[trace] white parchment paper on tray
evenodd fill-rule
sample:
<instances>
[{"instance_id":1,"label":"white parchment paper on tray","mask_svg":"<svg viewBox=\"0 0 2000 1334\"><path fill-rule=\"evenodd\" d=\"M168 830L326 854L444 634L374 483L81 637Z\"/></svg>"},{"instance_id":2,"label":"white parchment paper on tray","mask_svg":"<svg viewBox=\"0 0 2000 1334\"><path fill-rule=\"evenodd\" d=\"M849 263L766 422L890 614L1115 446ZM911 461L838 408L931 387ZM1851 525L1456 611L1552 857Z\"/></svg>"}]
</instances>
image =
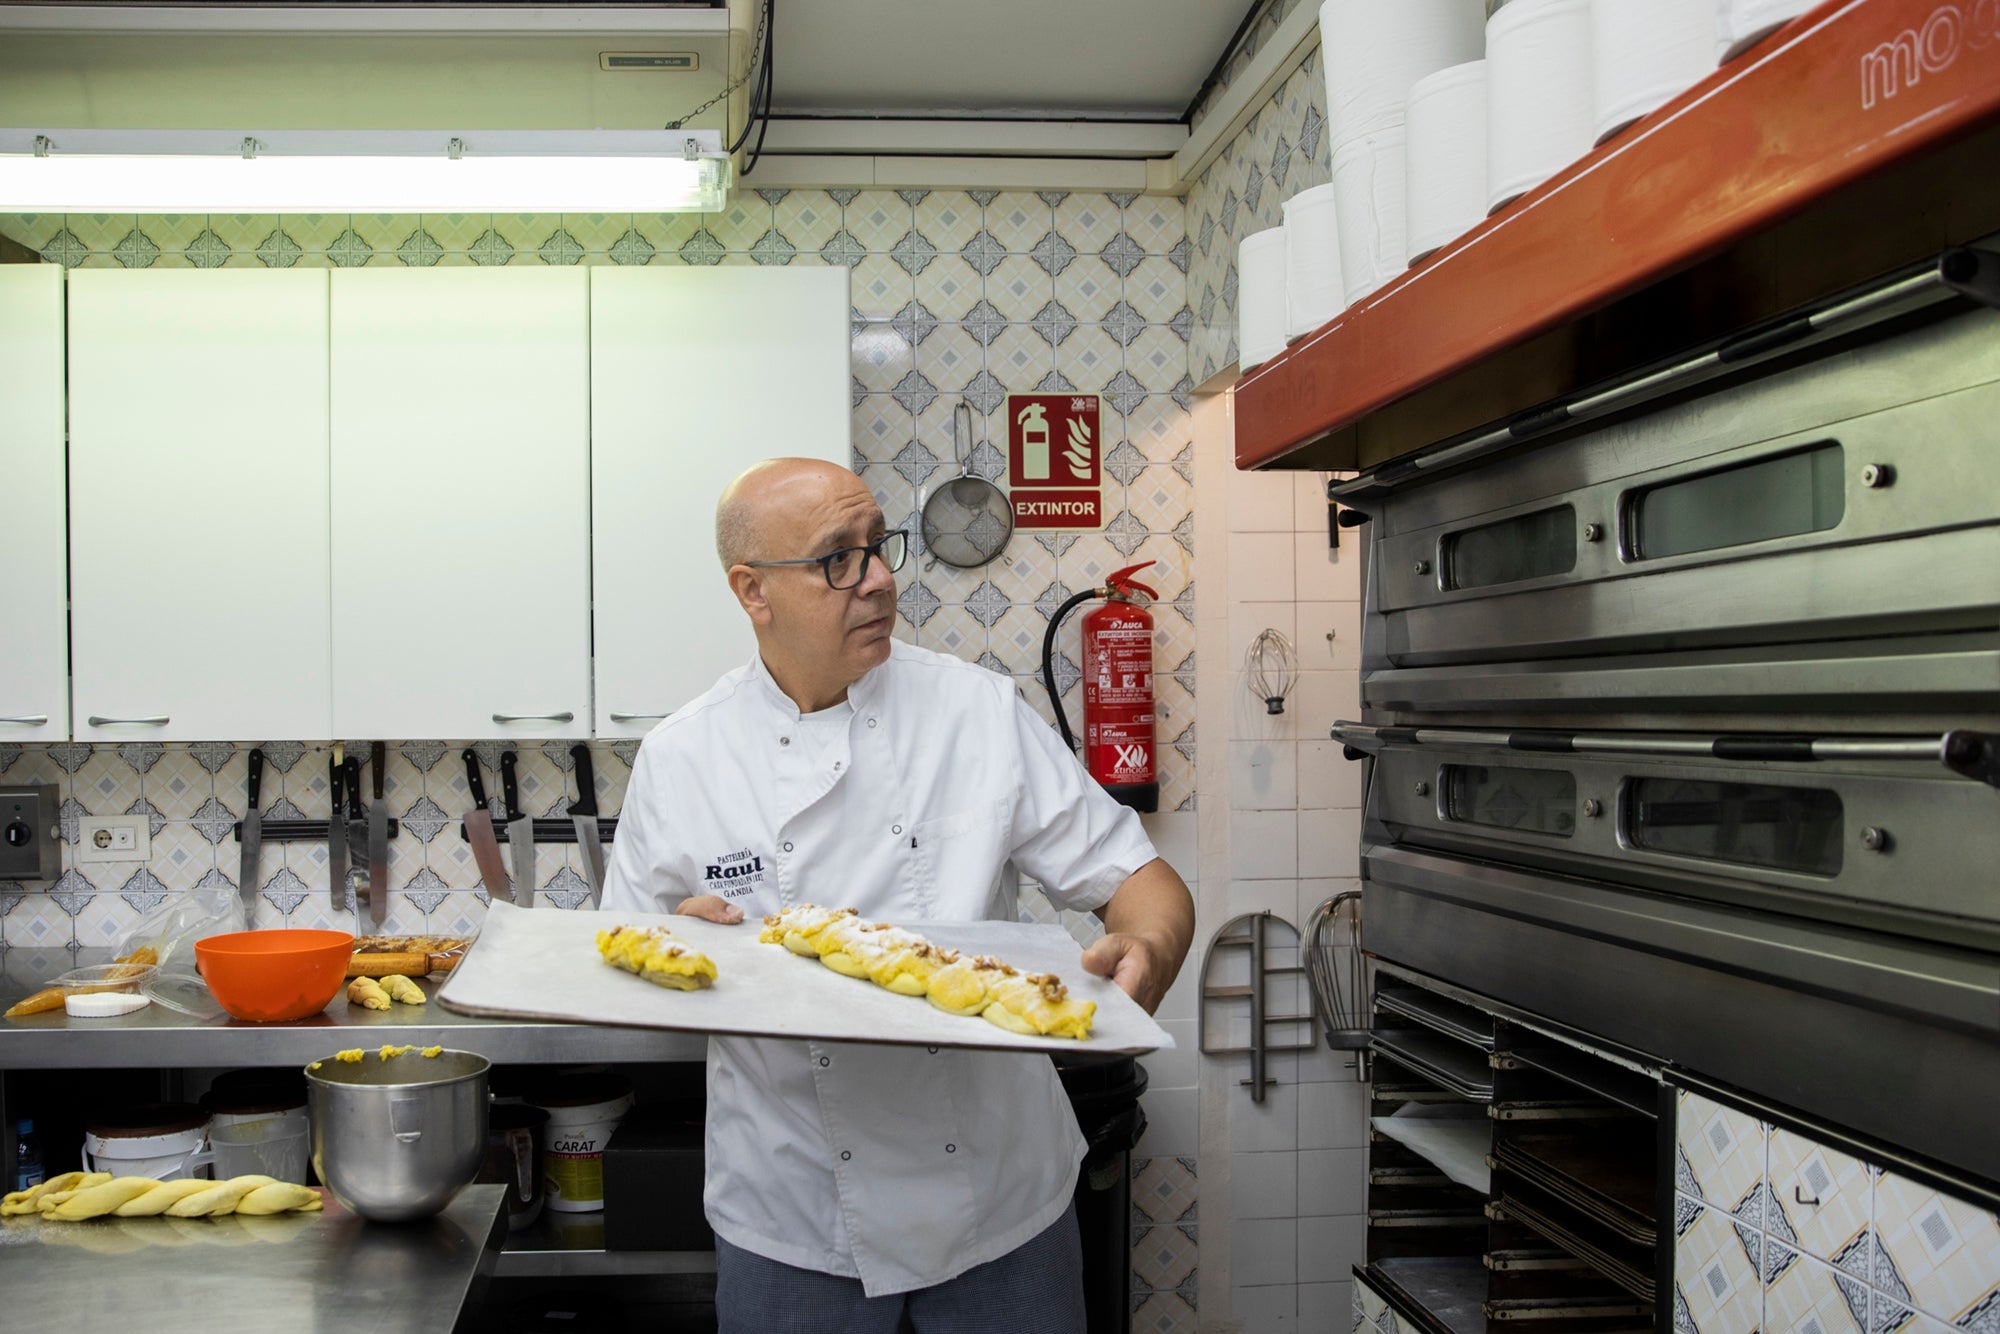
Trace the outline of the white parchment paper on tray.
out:
<instances>
[{"instance_id":1,"label":"white parchment paper on tray","mask_svg":"<svg viewBox=\"0 0 2000 1334\"><path fill-rule=\"evenodd\" d=\"M1059 926L1000 922L908 924L936 944L968 952L991 954L1024 971L1055 973L1075 997L1097 1002L1091 1038L1082 1041L1014 1035L978 1017L951 1016L920 998L904 997L760 941L755 918L731 927L682 916L520 908L497 901L490 905L479 936L437 995L447 1009L474 1016L564 1021L734 1034L1071 1053L1136 1054L1174 1046L1172 1038L1126 994L1109 981L1083 972L1080 946ZM598 930L620 924L662 924L715 961L719 976L712 987L696 992L669 991L602 962L594 942Z\"/></svg>"}]
</instances>

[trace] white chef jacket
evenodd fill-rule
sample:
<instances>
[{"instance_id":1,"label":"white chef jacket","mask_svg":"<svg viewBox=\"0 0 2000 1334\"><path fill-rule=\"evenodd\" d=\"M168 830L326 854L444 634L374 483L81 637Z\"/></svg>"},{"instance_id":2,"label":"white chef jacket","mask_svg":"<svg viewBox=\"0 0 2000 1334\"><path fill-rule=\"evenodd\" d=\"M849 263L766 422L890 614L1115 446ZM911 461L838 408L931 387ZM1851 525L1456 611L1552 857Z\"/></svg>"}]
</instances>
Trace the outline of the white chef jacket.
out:
<instances>
[{"instance_id":1,"label":"white chef jacket","mask_svg":"<svg viewBox=\"0 0 2000 1334\"><path fill-rule=\"evenodd\" d=\"M844 704L804 718L756 660L657 726L639 749L601 902L607 910L666 911L687 895L716 892L745 911L744 931L781 906L810 901L896 922L1013 918L1015 905L999 874L1011 859L1067 909L1093 910L1156 855L1136 816L1097 787L1005 676L894 640L890 658L853 685ZM930 1286L1012 1251L1061 1217L1086 1145L1050 1061L1045 1055L716 1036L709 1039L705 1211L716 1233L737 1246L800 1268L859 1278L870 1297Z\"/></svg>"}]
</instances>

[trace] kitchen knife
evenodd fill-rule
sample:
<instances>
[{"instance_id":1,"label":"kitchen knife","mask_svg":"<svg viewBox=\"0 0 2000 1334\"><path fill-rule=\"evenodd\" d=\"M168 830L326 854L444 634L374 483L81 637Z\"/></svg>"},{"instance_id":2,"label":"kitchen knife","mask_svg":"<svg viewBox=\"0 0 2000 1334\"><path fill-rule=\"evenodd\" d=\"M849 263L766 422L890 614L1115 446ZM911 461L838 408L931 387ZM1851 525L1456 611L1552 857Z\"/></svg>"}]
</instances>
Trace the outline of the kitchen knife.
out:
<instances>
[{"instance_id":1,"label":"kitchen knife","mask_svg":"<svg viewBox=\"0 0 2000 1334\"><path fill-rule=\"evenodd\" d=\"M514 884L513 902L520 907L533 907L534 875L535 866L532 819L522 810L519 797L516 753L512 750L503 753L500 760L504 805L513 864Z\"/></svg>"},{"instance_id":2,"label":"kitchen knife","mask_svg":"<svg viewBox=\"0 0 2000 1334\"><path fill-rule=\"evenodd\" d=\"M368 849L370 861L370 913L372 922L379 927L385 922L389 892L387 849L387 810L384 793L385 744L377 740L371 749L373 803L368 812Z\"/></svg>"},{"instance_id":3,"label":"kitchen knife","mask_svg":"<svg viewBox=\"0 0 2000 1334\"><path fill-rule=\"evenodd\" d=\"M258 865L261 848L262 818L259 802L265 757L260 748L252 748L248 754L247 809L242 823L239 874L239 888L244 909L246 930L251 926L259 890Z\"/></svg>"},{"instance_id":4,"label":"kitchen knife","mask_svg":"<svg viewBox=\"0 0 2000 1334\"><path fill-rule=\"evenodd\" d=\"M594 785L594 773L588 744L578 743L571 750L579 798L567 808L574 820L590 895L589 906L594 909L598 908L604 880L604 858Z\"/></svg>"},{"instance_id":5,"label":"kitchen knife","mask_svg":"<svg viewBox=\"0 0 2000 1334\"><path fill-rule=\"evenodd\" d=\"M343 747L337 743L333 749L329 772L330 796L328 831L328 859L330 902L338 903L346 892L348 860L348 832L343 798L345 779Z\"/></svg>"},{"instance_id":6,"label":"kitchen knife","mask_svg":"<svg viewBox=\"0 0 2000 1334\"><path fill-rule=\"evenodd\" d=\"M490 899L512 902L507 874L500 859L489 803L477 754L469 748L463 752L469 790L475 805L465 816L465 830Z\"/></svg>"},{"instance_id":7,"label":"kitchen knife","mask_svg":"<svg viewBox=\"0 0 2000 1334\"><path fill-rule=\"evenodd\" d=\"M347 756L343 762L344 794L347 803L346 818L351 840L353 826L365 819L361 803L360 763L357 757ZM342 891L343 904L347 912L358 914L355 879L351 869Z\"/></svg>"}]
</instances>

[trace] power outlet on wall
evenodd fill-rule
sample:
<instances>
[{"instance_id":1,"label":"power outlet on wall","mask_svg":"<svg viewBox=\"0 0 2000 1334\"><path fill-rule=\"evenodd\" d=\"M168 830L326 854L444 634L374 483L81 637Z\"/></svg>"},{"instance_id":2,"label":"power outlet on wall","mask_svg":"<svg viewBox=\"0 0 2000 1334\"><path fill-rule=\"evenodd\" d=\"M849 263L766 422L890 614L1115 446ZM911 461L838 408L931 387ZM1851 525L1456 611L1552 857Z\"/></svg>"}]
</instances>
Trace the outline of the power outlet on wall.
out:
<instances>
[{"instance_id":1,"label":"power outlet on wall","mask_svg":"<svg viewBox=\"0 0 2000 1334\"><path fill-rule=\"evenodd\" d=\"M79 820L76 859L79 863L145 862L149 856L150 831L148 817L141 814L98 817L83 817Z\"/></svg>"}]
</instances>

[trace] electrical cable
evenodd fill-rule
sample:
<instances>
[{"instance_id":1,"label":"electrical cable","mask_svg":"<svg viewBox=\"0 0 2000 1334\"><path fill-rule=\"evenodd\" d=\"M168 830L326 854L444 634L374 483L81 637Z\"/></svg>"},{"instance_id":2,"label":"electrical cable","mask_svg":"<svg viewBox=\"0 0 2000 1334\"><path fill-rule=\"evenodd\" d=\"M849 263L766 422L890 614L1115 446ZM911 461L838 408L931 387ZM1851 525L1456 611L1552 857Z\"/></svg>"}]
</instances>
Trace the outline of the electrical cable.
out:
<instances>
[{"instance_id":1,"label":"electrical cable","mask_svg":"<svg viewBox=\"0 0 2000 1334\"><path fill-rule=\"evenodd\" d=\"M771 95L772 56L775 40L774 8L776 0L765 0L762 27L763 40L761 50L753 57L757 62L756 73L746 110L746 121L741 133L727 147L726 152L733 155L742 149L760 125L767 124ZM754 162L745 166L742 174L747 175ZM761 149L762 138L760 134L758 143Z\"/></svg>"},{"instance_id":2,"label":"electrical cable","mask_svg":"<svg viewBox=\"0 0 2000 1334\"><path fill-rule=\"evenodd\" d=\"M757 117L758 131L755 145L740 174L747 179L761 159L765 137L770 123L772 98L774 94L775 0L766 0L767 7L766 42L764 55L761 111Z\"/></svg>"}]
</instances>

